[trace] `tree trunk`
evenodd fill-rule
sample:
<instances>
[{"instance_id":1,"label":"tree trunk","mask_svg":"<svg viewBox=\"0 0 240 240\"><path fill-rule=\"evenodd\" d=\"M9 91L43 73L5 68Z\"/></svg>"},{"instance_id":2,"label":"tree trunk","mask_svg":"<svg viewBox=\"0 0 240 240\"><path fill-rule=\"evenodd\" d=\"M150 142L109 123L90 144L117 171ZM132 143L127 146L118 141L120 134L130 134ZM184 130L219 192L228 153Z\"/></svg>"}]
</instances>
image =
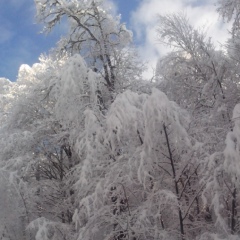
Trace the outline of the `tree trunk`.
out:
<instances>
[{"instance_id":1,"label":"tree trunk","mask_svg":"<svg viewBox=\"0 0 240 240\"><path fill-rule=\"evenodd\" d=\"M234 189L232 195L232 207L231 222L231 233L234 234L235 234L235 229L236 221L235 216L236 218L236 188L234 185Z\"/></svg>"},{"instance_id":2,"label":"tree trunk","mask_svg":"<svg viewBox=\"0 0 240 240\"><path fill-rule=\"evenodd\" d=\"M184 226L183 221L182 211L180 206L179 191L178 184L176 180L176 174L174 162L172 154L172 150L171 149L169 140L166 126L163 123L163 127L168 149L170 162L172 169L173 176L173 180L175 185L175 192L177 196L178 202L178 208L179 220L181 236L182 240L185 240Z\"/></svg>"}]
</instances>

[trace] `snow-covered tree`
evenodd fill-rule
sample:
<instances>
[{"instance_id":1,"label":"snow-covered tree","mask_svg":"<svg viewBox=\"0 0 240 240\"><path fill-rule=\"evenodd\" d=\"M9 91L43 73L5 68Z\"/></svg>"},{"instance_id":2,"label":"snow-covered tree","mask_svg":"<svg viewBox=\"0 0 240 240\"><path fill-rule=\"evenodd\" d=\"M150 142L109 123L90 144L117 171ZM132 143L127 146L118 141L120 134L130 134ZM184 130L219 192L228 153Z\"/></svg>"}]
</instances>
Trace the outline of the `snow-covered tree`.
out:
<instances>
[{"instance_id":1,"label":"snow-covered tree","mask_svg":"<svg viewBox=\"0 0 240 240\"><path fill-rule=\"evenodd\" d=\"M126 28L125 24L120 24L120 17L116 17L111 14L111 10L107 6L107 2L102 0L90 0L92 1L76 0L67 1L63 0L59 1L55 0L36 0L37 14L38 21L45 23L45 30L49 31L64 18L66 17L69 25L69 31L66 37L60 40L58 48L62 51L70 52L71 54L80 53L84 56L89 66L95 71L102 73L105 80L105 83L110 90L114 91L118 83L122 79L116 79L116 68L118 65L118 60L122 50L130 44L132 37L132 33L128 30Z\"/></svg>"},{"instance_id":2,"label":"snow-covered tree","mask_svg":"<svg viewBox=\"0 0 240 240\"><path fill-rule=\"evenodd\" d=\"M205 173L200 176L201 182L205 182L205 186L202 193L202 199L203 203L202 208L209 222L206 233L202 234L203 239L213 239L218 236L220 238L229 239L238 234L237 225L237 198L238 190L236 186L234 178L237 177L233 168L234 162L228 154L233 153L233 149L229 150L232 145L230 140L235 141L230 136L234 135L231 116L234 107L239 101L239 97L238 62L232 53L228 55L220 50L216 50L211 40L206 38L203 31L192 27L184 15L180 14L174 14L160 17L158 32L161 40L174 47L174 51L158 62L159 86L167 95L190 113L191 117L191 123L188 128L188 132L192 138L196 140L201 153L198 157L198 163L203 163L201 169L205 169ZM226 134L227 136L227 148L224 153ZM229 48L228 53L233 52Z\"/></svg>"},{"instance_id":3,"label":"snow-covered tree","mask_svg":"<svg viewBox=\"0 0 240 240\"><path fill-rule=\"evenodd\" d=\"M60 21L67 21L70 30L50 56L41 56L38 63L31 66L21 65L16 83L0 78L0 239L9 240L68 240L72 239L113 240L157 240L193 240L235 240L239 238L239 150L240 143L239 102L239 55L230 49L224 52L216 49L211 40L206 38L204 30L192 28L185 15L177 14L161 16L157 32L162 41L173 46L173 51L158 62L156 83L150 83L142 80L141 75L144 65L138 60L136 51L130 45L132 35L120 21L119 17L113 16L103 0L35 0L38 20L45 24L45 30L50 31ZM219 11L224 17L235 18L234 31L227 46L237 46L238 1L220 1Z\"/></svg>"},{"instance_id":4,"label":"snow-covered tree","mask_svg":"<svg viewBox=\"0 0 240 240\"><path fill-rule=\"evenodd\" d=\"M200 29L196 29L190 25L185 15L181 14L171 14L173 15L161 16L159 20L158 34L162 41L174 47L174 51L158 62L159 76L161 81L161 75L163 79L161 83L169 93L169 97L177 102L184 108L186 108L195 114L200 112L200 115L207 114L215 115L214 121L222 115L222 121L229 123L230 119L230 114L234 104L238 103L238 99L236 99L237 83L233 81L232 76L231 67L229 63L228 58L223 52L216 50L214 45L211 40L206 38L204 31ZM228 93L233 94L235 88L234 97Z\"/></svg>"}]
</instances>

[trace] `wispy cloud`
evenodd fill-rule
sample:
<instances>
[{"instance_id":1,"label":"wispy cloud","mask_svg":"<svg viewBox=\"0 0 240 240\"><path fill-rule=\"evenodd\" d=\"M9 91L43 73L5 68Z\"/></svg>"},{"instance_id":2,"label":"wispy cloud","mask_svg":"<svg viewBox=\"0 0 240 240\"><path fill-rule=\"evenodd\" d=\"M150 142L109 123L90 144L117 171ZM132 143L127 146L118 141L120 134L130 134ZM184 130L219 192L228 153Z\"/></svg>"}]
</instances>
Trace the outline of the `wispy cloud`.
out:
<instances>
[{"instance_id":1,"label":"wispy cloud","mask_svg":"<svg viewBox=\"0 0 240 240\"><path fill-rule=\"evenodd\" d=\"M4 44L5 42L10 41L13 36L14 36L14 32L8 29L1 25L0 26L0 34L1 32L0 44Z\"/></svg>"}]
</instances>

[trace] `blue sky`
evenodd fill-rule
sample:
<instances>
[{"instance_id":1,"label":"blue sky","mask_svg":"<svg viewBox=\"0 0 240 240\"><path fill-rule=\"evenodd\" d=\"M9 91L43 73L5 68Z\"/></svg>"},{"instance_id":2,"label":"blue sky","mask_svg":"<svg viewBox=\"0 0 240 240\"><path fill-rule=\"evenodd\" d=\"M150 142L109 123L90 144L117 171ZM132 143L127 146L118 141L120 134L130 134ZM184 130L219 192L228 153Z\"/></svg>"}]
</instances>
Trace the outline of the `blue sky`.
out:
<instances>
[{"instance_id":1,"label":"blue sky","mask_svg":"<svg viewBox=\"0 0 240 240\"><path fill-rule=\"evenodd\" d=\"M208 23L210 31L214 36L215 42L224 42L226 39L226 30L229 26L223 25L219 19L214 6L215 0L107 0L114 3L118 13L121 13L123 22L126 22L128 27L134 31L134 38L138 48L141 58L149 62L149 67L153 69L155 67L157 59L161 56L166 53L166 47L162 46L158 43L156 34L157 14L163 14L167 12L185 11L194 25L199 26ZM46 52L52 48L59 39L63 31L60 27L48 35L40 34L42 26L36 23L35 18L35 9L34 0L0 0L0 31L1 35L0 40L0 77L5 77L13 81L16 80L18 70L21 64L26 64L31 65L37 61L41 53ZM148 72L149 78L152 73Z\"/></svg>"},{"instance_id":2,"label":"blue sky","mask_svg":"<svg viewBox=\"0 0 240 240\"><path fill-rule=\"evenodd\" d=\"M0 0L0 29L1 33L0 44L0 76L8 78L11 80L15 80L16 78L19 66L24 63L31 65L35 62L37 62L40 54L50 48L54 46L54 42L59 38L57 31L52 34L49 38L45 35L39 33L41 29L40 25L35 24L34 14L35 16L34 4L33 0Z\"/></svg>"}]
</instances>

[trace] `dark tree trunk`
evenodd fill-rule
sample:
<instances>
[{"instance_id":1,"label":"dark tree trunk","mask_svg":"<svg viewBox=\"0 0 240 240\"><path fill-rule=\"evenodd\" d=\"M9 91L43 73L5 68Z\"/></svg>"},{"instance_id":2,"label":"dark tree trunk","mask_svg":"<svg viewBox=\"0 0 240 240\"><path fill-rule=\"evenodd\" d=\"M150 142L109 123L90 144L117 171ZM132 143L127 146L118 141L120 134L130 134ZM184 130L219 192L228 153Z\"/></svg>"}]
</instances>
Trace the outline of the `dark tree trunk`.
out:
<instances>
[{"instance_id":1,"label":"dark tree trunk","mask_svg":"<svg viewBox=\"0 0 240 240\"><path fill-rule=\"evenodd\" d=\"M177 196L179 205L178 208L179 220L181 236L182 240L185 240L184 226L183 221L182 211L180 207L179 190L178 184L176 180L176 175L175 166L174 162L171 148L169 140L169 136L165 124L163 124L163 128L167 144L168 151L169 155L169 158L172 170L173 175L173 179L175 187L175 191Z\"/></svg>"}]
</instances>

